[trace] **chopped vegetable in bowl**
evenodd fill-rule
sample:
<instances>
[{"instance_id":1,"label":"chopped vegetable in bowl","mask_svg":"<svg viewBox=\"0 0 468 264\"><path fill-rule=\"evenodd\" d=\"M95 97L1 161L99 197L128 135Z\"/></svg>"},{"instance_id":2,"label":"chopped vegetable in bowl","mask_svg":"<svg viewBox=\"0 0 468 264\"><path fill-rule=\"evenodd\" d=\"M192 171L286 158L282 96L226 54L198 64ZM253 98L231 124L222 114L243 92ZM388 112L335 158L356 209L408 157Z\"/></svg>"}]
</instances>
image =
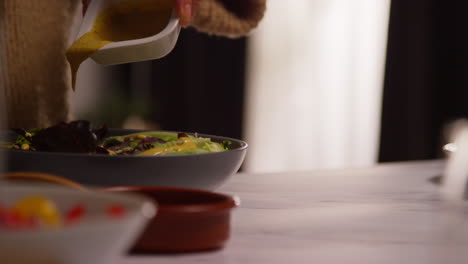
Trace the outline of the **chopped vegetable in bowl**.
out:
<instances>
[{"instance_id":1,"label":"chopped vegetable in bowl","mask_svg":"<svg viewBox=\"0 0 468 264\"><path fill-rule=\"evenodd\" d=\"M157 155L184 154L194 154L214 152L219 152L227 150L225 146L219 143L212 142L211 139L188 135L184 133L160 132L143 132L124 136L116 136L107 138L103 141L102 146L103 148L108 150L111 154L127 154L148 155L152 156Z\"/></svg>"},{"instance_id":2,"label":"chopped vegetable in bowl","mask_svg":"<svg viewBox=\"0 0 468 264\"><path fill-rule=\"evenodd\" d=\"M78 203L65 212L61 212L57 207L55 202L43 195L30 195L17 200L12 205L8 206L0 204L0 229L15 230L37 230L47 228L59 228L79 223L86 214L86 207L83 203ZM122 205L116 204L110 204L104 213L111 219L118 219L125 216L126 209Z\"/></svg>"},{"instance_id":3,"label":"chopped vegetable in bowl","mask_svg":"<svg viewBox=\"0 0 468 264\"><path fill-rule=\"evenodd\" d=\"M68 152L75 153L92 153L114 155L137 155L146 156L188 154L196 154L216 152L220 152L228 150L231 142L226 141L222 143L214 142L209 138L200 137L196 135L189 135L185 133L167 132L156 131L135 133L127 135L106 137L107 129L105 126L98 129L92 129L89 122L80 120L67 123L62 122L55 126L42 129L33 129L29 130L19 129L14 130L18 135L15 142L9 142L2 145L11 149L30 151Z\"/></svg>"}]
</instances>

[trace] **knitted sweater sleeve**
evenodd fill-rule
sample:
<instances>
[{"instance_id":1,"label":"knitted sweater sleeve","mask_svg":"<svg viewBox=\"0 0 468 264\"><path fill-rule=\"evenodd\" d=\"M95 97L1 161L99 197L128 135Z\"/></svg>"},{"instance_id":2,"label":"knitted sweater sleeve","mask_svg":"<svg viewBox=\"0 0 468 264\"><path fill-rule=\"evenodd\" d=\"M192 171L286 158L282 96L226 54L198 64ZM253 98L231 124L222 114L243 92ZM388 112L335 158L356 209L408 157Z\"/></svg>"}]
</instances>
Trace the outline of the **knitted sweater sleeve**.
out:
<instances>
[{"instance_id":1,"label":"knitted sweater sleeve","mask_svg":"<svg viewBox=\"0 0 468 264\"><path fill-rule=\"evenodd\" d=\"M79 11L79 1L71 0L67 1L63 0L0 0L0 96L5 102L0 107L1 114L7 117L8 127L20 127L27 128L48 126L69 119L69 104L68 100L70 84L68 65L64 55L68 42L68 28L72 25L73 15Z\"/></svg>"},{"instance_id":2,"label":"knitted sweater sleeve","mask_svg":"<svg viewBox=\"0 0 468 264\"><path fill-rule=\"evenodd\" d=\"M256 27L263 17L266 7L266 0L202 0L197 2L196 7L197 11L193 21L193 26L199 31L209 34L235 38L243 36L247 34Z\"/></svg>"}]
</instances>

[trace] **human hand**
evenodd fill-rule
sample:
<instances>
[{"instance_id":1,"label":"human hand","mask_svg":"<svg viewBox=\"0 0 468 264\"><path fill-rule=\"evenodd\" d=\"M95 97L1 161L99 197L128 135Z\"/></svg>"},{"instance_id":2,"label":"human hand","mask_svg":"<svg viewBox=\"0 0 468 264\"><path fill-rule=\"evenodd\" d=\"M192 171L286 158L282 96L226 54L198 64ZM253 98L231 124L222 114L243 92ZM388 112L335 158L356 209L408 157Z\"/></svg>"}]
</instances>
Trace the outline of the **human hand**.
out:
<instances>
[{"instance_id":1,"label":"human hand","mask_svg":"<svg viewBox=\"0 0 468 264\"><path fill-rule=\"evenodd\" d=\"M185 27L190 25L192 21L192 19L196 11L196 7L197 3L201 0L173 0L175 3L176 10L179 16L179 22L181 26ZM82 0L83 6L83 15L84 15L91 0Z\"/></svg>"},{"instance_id":2,"label":"human hand","mask_svg":"<svg viewBox=\"0 0 468 264\"><path fill-rule=\"evenodd\" d=\"M179 22L181 26L186 27L184 26L189 26L191 23L195 13L196 13L197 5L200 0L174 0L176 5L176 9L179 16Z\"/></svg>"}]
</instances>

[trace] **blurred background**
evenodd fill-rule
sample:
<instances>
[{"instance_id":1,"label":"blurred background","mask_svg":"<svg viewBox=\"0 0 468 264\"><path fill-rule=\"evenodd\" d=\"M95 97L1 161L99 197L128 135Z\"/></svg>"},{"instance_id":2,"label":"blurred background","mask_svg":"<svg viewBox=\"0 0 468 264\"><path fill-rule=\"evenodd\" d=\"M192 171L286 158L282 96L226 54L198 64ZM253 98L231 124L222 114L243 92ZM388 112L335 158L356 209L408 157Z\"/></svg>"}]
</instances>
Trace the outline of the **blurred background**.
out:
<instances>
[{"instance_id":1,"label":"blurred background","mask_svg":"<svg viewBox=\"0 0 468 264\"><path fill-rule=\"evenodd\" d=\"M463 32L468 19L464 17L462 3L431 0L298 0L292 1L268 0L268 11L259 28L248 37L234 40L204 35L192 29L183 29L174 51L163 59L131 64L103 67L89 60L81 67L78 75L77 90L72 96L74 118L91 120L95 125L106 124L111 127L175 130L219 135L247 140L250 146L243 170L251 172L265 172L371 166L380 162L441 158L441 147L444 142L443 129L446 123L458 117L468 117L468 108L464 102L467 92L466 36Z\"/></svg>"}]
</instances>

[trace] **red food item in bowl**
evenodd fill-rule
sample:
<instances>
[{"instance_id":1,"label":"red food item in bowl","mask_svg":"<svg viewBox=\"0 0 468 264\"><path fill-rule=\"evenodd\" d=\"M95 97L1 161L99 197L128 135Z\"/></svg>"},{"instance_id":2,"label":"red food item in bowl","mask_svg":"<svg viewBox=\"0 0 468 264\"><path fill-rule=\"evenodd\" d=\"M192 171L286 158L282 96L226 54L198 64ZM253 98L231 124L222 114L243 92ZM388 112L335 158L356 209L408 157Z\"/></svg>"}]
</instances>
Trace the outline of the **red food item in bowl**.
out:
<instances>
[{"instance_id":1,"label":"red food item in bowl","mask_svg":"<svg viewBox=\"0 0 468 264\"><path fill-rule=\"evenodd\" d=\"M14 210L6 208L0 208L0 228L3 227L9 229L34 229L38 227L39 227L39 221L34 217L25 216L16 210Z\"/></svg>"},{"instance_id":2,"label":"red food item in bowl","mask_svg":"<svg viewBox=\"0 0 468 264\"><path fill-rule=\"evenodd\" d=\"M111 217L112 218L121 218L125 216L126 212L125 208L123 206L119 205L111 205L107 210L107 215Z\"/></svg>"},{"instance_id":3,"label":"red food item in bowl","mask_svg":"<svg viewBox=\"0 0 468 264\"><path fill-rule=\"evenodd\" d=\"M72 224L75 223L81 219L85 214L85 208L83 204L77 204L77 205L67 212L64 219L66 225Z\"/></svg>"}]
</instances>

